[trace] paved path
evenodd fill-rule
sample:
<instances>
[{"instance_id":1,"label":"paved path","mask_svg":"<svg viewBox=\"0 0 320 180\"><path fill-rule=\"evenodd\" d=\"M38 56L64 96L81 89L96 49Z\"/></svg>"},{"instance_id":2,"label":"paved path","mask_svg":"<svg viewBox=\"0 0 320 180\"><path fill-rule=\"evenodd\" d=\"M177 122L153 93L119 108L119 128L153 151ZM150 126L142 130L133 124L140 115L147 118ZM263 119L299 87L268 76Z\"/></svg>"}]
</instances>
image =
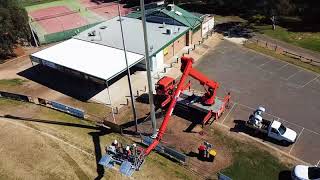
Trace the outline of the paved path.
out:
<instances>
[{"instance_id":1,"label":"paved path","mask_svg":"<svg viewBox=\"0 0 320 180\"><path fill-rule=\"evenodd\" d=\"M279 45L280 46L288 51L298 54L305 57L314 59L320 61L320 53L306 49L290 44L276 39L274 39L268 36L261 34L257 34L253 37L259 40L267 41L268 42Z\"/></svg>"}]
</instances>

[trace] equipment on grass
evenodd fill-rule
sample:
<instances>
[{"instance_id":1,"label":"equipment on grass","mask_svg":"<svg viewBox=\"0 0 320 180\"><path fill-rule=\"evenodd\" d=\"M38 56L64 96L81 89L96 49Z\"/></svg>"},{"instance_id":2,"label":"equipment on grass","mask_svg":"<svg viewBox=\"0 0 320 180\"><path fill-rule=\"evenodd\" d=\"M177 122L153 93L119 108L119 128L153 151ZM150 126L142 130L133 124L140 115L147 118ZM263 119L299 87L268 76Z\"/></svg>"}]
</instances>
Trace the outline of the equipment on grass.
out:
<instances>
[{"instance_id":1,"label":"equipment on grass","mask_svg":"<svg viewBox=\"0 0 320 180\"><path fill-rule=\"evenodd\" d=\"M176 84L173 78L167 77L162 78L157 84L157 88L156 92L165 97L165 100L161 104L162 108L168 105L167 111L158 132L157 136L149 146L143 152L139 157L140 163L139 161L138 166L141 166L145 158L151 151L157 147L163 136L168 124L170 118L177 103L206 112L207 113L205 117L202 122L203 126L205 124L214 116L217 120L221 115L227 107L231 97L229 92L222 101L216 97L216 93L219 85L216 81L211 80L201 73L192 67L194 61L192 57L185 57L181 57L181 69L182 75L179 82ZM202 96L195 94L188 94L186 89L190 88L191 84L190 80L186 85L185 82L189 76L199 81L206 91Z\"/></svg>"},{"instance_id":2,"label":"equipment on grass","mask_svg":"<svg viewBox=\"0 0 320 180\"><path fill-rule=\"evenodd\" d=\"M159 144L166 129L170 118L176 105L192 108L207 113L202 121L202 125L207 124L211 118L217 119L221 116L225 109L228 105L231 97L229 92L222 100L216 97L216 92L219 87L218 83L210 79L192 67L193 62L193 58L189 57L181 57L181 69L182 75L179 82L176 84L174 78L166 77L160 79L156 85L156 89L157 95L164 97L164 101L161 102L161 107L168 107L164 118L158 132L157 136L153 141L146 138L143 141L148 144L148 148L132 154L125 149L116 150L116 154L111 149L107 149L107 154L98 162L106 167L113 167L115 163L121 164L120 172L128 176L131 176L134 170L139 170L143 163L146 157L153 149L165 153L182 161L185 159L180 153L164 147ZM191 82L185 83L189 76L199 81L201 85L203 85L206 92L204 94L194 93L190 92ZM209 158L211 161L216 156L216 152L211 149L212 145L208 143L204 143L204 152Z\"/></svg>"},{"instance_id":3,"label":"equipment on grass","mask_svg":"<svg viewBox=\"0 0 320 180\"><path fill-rule=\"evenodd\" d=\"M212 149L213 147L213 145L207 142L204 142L204 144L201 144L198 148L198 159L201 160L206 161L213 162L214 159L217 154L216 150Z\"/></svg>"},{"instance_id":4,"label":"equipment on grass","mask_svg":"<svg viewBox=\"0 0 320 180\"><path fill-rule=\"evenodd\" d=\"M113 140L115 141L110 145L105 148L106 150L106 154L100 159L99 164L102 165L107 168L113 168L116 164L120 165L120 170L119 168L120 173L121 173L127 176L131 176L135 170L138 170L144 161L139 159L140 155L142 154L143 150L142 148L136 146L136 144L129 145L123 146L118 144L117 140Z\"/></svg>"}]
</instances>

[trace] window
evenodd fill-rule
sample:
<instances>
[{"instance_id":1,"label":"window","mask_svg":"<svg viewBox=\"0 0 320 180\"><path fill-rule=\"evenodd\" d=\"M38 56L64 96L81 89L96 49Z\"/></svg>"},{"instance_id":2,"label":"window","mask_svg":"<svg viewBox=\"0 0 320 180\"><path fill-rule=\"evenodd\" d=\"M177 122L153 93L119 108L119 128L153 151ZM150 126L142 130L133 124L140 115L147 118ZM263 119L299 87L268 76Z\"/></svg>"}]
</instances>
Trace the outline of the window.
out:
<instances>
[{"instance_id":1,"label":"window","mask_svg":"<svg viewBox=\"0 0 320 180\"><path fill-rule=\"evenodd\" d=\"M279 130L280 134L283 135L285 133L286 129L286 127L285 127L281 124L278 130Z\"/></svg>"},{"instance_id":2,"label":"window","mask_svg":"<svg viewBox=\"0 0 320 180\"><path fill-rule=\"evenodd\" d=\"M274 128L272 128L271 131L273 133L278 134L278 131Z\"/></svg>"}]
</instances>

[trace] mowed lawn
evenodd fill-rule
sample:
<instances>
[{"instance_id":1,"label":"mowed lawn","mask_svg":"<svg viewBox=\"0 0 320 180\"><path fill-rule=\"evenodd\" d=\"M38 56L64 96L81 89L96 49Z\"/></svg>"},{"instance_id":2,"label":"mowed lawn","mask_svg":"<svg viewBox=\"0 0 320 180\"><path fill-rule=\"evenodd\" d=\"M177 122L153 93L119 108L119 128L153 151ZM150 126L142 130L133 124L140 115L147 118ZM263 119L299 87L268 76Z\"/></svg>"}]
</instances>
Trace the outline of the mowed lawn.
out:
<instances>
[{"instance_id":1,"label":"mowed lawn","mask_svg":"<svg viewBox=\"0 0 320 180\"><path fill-rule=\"evenodd\" d=\"M269 25L264 25L262 26L255 26L256 29L260 32L271 37L291 44L307 49L315 51L320 52L320 32L293 32L288 30L288 29L278 26L277 25L276 30L272 30L271 26Z\"/></svg>"}]
</instances>

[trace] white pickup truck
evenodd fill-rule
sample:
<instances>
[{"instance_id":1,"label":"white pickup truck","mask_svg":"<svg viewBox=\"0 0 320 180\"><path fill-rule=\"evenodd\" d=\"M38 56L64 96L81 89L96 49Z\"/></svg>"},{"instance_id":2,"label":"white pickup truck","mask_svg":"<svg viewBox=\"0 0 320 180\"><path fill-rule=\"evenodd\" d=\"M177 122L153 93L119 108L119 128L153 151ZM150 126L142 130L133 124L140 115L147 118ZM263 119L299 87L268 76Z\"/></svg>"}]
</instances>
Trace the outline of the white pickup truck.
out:
<instances>
[{"instance_id":1,"label":"white pickup truck","mask_svg":"<svg viewBox=\"0 0 320 180\"><path fill-rule=\"evenodd\" d=\"M247 127L251 128L266 135L271 138L277 140L281 142L282 144L287 145L291 144L295 142L297 137L297 133L291 129L290 129L286 127L280 122L275 120L271 121L264 119L262 119L262 123L261 127L258 127L251 123L250 118L255 118L251 115L249 118L249 120L245 123Z\"/></svg>"}]
</instances>

